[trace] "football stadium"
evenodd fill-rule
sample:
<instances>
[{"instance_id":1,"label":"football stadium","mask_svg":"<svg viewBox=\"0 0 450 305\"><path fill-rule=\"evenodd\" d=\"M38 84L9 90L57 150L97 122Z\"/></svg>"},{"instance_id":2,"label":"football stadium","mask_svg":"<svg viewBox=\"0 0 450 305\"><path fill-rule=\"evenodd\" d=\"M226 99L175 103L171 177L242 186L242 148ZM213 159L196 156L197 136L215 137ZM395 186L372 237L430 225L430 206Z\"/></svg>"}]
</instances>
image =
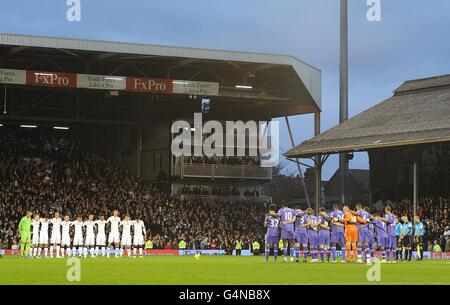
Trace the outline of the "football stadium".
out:
<instances>
[{"instance_id":1,"label":"football stadium","mask_svg":"<svg viewBox=\"0 0 450 305\"><path fill-rule=\"evenodd\" d=\"M337 111L324 102L324 71L291 55L199 48L37 35L0 34L0 285L247 285L252 289L269 285L450 285L450 74L402 79L386 98L350 117L348 111L348 48L346 4L341 7L339 124L322 131L324 113ZM263 291L251 290L252 295L223 294L224 300L264 300ZM349 168L349 162L362 153L368 157L368 169ZM323 176L324 169L333 158L339 158L339 169L326 181ZM314 133L297 144L294 139L307 130ZM280 149L282 138L291 140L289 150ZM285 164L296 173L291 175L283 173ZM178 299L190 298L188 291Z\"/></svg>"},{"instance_id":2,"label":"football stadium","mask_svg":"<svg viewBox=\"0 0 450 305\"><path fill-rule=\"evenodd\" d=\"M450 109L450 76L408 81L396 90L393 97L320 135L321 75L319 70L290 56L244 53L95 41L1 34L0 38L3 57L0 78L3 85L4 111L1 117L1 189L2 254L0 283L8 284L232 284L371 283L369 274L381 271L381 280L374 283L394 284L449 283L448 243L437 251L448 228ZM320 168L330 154L368 151L370 156L371 202L340 205L324 200L317 188L308 208L273 202L265 187L272 179L272 168L262 165L259 156L208 157L175 156L171 150L171 123L182 118L190 123L191 132L199 128L193 121L193 112L215 120L269 121L274 118L313 113L317 136L285 153L286 158L300 163L303 158L315 159L315 174L320 180ZM355 222L355 228L369 232L355 248L347 245L348 215L368 223ZM70 272L79 263L82 279L70 281ZM441 184L425 184L436 177ZM252 144L247 135L246 150ZM402 275L406 272L410 275L406 282Z\"/></svg>"}]
</instances>

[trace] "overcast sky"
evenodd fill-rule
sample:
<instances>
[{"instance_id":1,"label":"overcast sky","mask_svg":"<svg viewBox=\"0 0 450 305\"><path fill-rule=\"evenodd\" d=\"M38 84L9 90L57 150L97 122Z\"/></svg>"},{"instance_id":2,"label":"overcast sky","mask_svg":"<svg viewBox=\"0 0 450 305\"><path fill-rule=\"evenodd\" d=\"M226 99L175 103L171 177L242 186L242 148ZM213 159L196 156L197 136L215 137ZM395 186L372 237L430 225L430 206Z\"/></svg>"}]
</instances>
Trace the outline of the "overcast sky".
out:
<instances>
[{"instance_id":1,"label":"overcast sky","mask_svg":"<svg viewBox=\"0 0 450 305\"><path fill-rule=\"evenodd\" d=\"M338 123L339 55L339 0L166 0L162 1L144 0L81 0L82 7L81 22L67 22L66 17L66 0L2 0L0 11L0 32L9 33L81 38L233 50L278 53L292 55L322 70L323 91L322 112L322 132ZM419 0L381 0L381 22L370 23L366 18L367 7L366 0L349 0L349 112L351 117L391 96L393 90L405 80L450 73L450 0L423 1ZM295 117L292 121L297 144L313 135L313 121L311 115ZM366 153L360 153L350 164L350 168L368 168ZM324 169L324 179L329 178L337 168L337 158L330 158ZM287 150L290 146L286 127L281 123L281 148Z\"/></svg>"}]
</instances>

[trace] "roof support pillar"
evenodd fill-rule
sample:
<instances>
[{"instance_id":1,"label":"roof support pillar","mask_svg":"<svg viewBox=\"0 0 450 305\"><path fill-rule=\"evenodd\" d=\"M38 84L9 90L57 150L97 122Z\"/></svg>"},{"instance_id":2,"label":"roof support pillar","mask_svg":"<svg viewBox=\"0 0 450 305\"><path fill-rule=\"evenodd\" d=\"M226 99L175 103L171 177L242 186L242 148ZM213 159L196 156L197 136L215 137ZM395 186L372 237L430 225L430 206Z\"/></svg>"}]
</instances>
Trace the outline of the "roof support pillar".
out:
<instances>
[{"instance_id":1,"label":"roof support pillar","mask_svg":"<svg viewBox=\"0 0 450 305\"><path fill-rule=\"evenodd\" d=\"M418 198L419 194L418 193L419 189L418 188L419 184L418 177L418 167L419 167L417 159L415 159L413 165L413 207L414 215L417 215L418 209Z\"/></svg>"},{"instance_id":2,"label":"roof support pillar","mask_svg":"<svg viewBox=\"0 0 450 305\"><path fill-rule=\"evenodd\" d=\"M317 215L319 211L319 207L321 203L321 184L322 164L321 155L317 155L316 157L315 155L315 201L314 210ZM314 115L314 132L315 136L319 135L320 133L320 112L315 112Z\"/></svg>"},{"instance_id":3,"label":"roof support pillar","mask_svg":"<svg viewBox=\"0 0 450 305\"><path fill-rule=\"evenodd\" d=\"M304 191L307 204L310 209L311 206L309 196L305 182L302 172L301 168L301 164L298 162L296 162L296 163L298 170L299 176L301 180ZM289 134L291 142L292 147L294 148L295 146L295 144L291 128L288 116L285 116L285 119ZM298 158L295 159L298 161Z\"/></svg>"}]
</instances>

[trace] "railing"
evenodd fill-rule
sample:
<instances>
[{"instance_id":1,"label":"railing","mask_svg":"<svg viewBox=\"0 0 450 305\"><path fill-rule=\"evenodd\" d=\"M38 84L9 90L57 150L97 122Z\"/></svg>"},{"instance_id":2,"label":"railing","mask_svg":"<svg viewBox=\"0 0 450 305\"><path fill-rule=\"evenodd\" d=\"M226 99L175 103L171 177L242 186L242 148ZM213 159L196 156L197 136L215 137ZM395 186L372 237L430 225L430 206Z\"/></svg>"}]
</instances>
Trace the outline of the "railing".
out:
<instances>
[{"instance_id":1,"label":"railing","mask_svg":"<svg viewBox=\"0 0 450 305\"><path fill-rule=\"evenodd\" d=\"M172 167L172 176L187 177L215 178L225 178L248 179L257 179L272 180L272 168L268 167L264 167L243 165L234 165L212 164L197 164L174 164Z\"/></svg>"},{"instance_id":2,"label":"railing","mask_svg":"<svg viewBox=\"0 0 450 305\"><path fill-rule=\"evenodd\" d=\"M221 201L236 202L243 202L247 201L265 203L271 203L272 201L272 197L270 196L240 196L232 195L228 196L224 195L208 195L186 194L181 194L181 199L183 200L189 198L197 198L201 199L205 201L212 202L215 200Z\"/></svg>"}]
</instances>

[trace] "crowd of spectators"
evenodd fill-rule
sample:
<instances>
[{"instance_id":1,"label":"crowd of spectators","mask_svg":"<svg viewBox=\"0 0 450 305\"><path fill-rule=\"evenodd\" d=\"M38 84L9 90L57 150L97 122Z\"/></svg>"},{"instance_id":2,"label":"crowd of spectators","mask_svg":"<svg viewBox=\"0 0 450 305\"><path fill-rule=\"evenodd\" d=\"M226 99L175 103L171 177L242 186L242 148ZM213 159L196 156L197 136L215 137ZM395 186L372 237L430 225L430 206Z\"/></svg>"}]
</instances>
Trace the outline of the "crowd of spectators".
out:
<instances>
[{"instance_id":1,"label":"crowd of spectators","mask_svg":"<svg viewBox=\"0 0 450 305\"><path fill-rule=\"evenodd\" d=\"M238 206L229 202L222 201L204 202L200 199L192 198L182 200L159 191L156 187L142 183L134 178L124 169L116 165L108 157L92 151L75 139L67 135L51 136L19 131L5 133L2 129L0 138L0 239L4 246L11 247L18 244L17 230L18 222L27 210L49 217L57 210L74 218L79 214L86 218L89 212L97 216L102 214L108 217L114 209L118 209L122 215L126 213L133 217L139 215L147 225L148 235L153 241L154 248L175 248L181 238L185 239L189 248L198 249L219 248L231 250L235 239L239 238L248 245L255 239L263 240L263 226L254 226L255 219L262 219L265 209L264 204L249 202Z\"/></svg>"},{"instance_id":2,"label":"crowd of spectators","mask_svg":"<svg viewBox=\"0 0 450 305\"><path fill-rule=\"evenodd\" d=\"M235 186L214 186L210 187L206 185L184 185L181 189L181 194L186 195L201 195L206 196L210 195L219 196L236 196L255 197L259 197L260 193L257 188L247 188L241 190Z\"/></svg>"}]
</instances>

